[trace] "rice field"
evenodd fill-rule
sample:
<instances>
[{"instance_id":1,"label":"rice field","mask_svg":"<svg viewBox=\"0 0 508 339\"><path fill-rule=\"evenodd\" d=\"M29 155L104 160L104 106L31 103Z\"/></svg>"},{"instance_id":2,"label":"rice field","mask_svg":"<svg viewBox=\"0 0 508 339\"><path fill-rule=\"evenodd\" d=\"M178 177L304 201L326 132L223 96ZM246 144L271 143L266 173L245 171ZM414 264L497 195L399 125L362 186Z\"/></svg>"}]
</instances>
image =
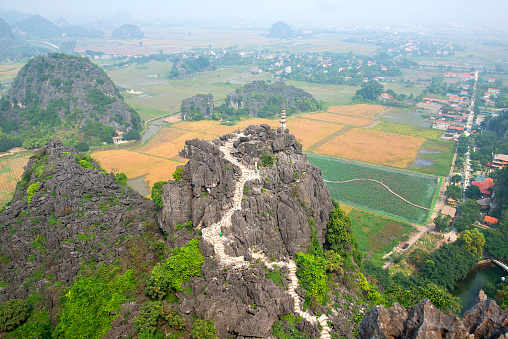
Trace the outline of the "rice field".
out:
<instances>
[{"instance_id":1,"label":"rice field","mask_svg":"<svg viewBox=\"0 0 508 339\"><path fill-rule=\"evenodd\" d=\"M357 105L337 106L330 106L327 112L332 113L348 115L363 118L369 119L373 117L383 111L388 109L387 107L380 105L376 105L361 104Z\"/></svg>"},{"instance_id":2,"label":"rice field","mask_svg":"<svg viewBox=\"0 0 508 339\"><path fill-rule=\"evenodd\" d=\"M444 131L425 127L420 127L392 122L386 121L381 121L381 122L370 128L370 130L382 131L387 132L400 134L414 137L423 138L429 140L437 140L443 135Z\"/></svg>"},{"instance_id":3,"label":"rice field","mask_svg":"<svg viewBox=\"0 0 508 339\"><path fill-rule=\"evenodd\" d=\"M368 163L399 168L405 168L409 163L413 162L421 144L426 140L422 138L418 138L397 134L356 128L338 136L313 150L313 153L326 155Z\"/></svg>"},{"instance_id":4,"label":"rice field","mask_svg":"<svg viewBox=\"0 0 508 339\"><path fill-rule=\"evenodd\" d=\"M345 181L353 179L372 179L377 180L388 186L393 191L409 201L423 207L430 208L437 188L438 178L433 176L418 174L411 172L358 163L309 154L308 157L310 162L321 169L324 179L330 181ZM366 209L400 219L415 223L425 223L429 211L420 208L409 204L394 195L381 185L373 181L362 180L344 183L325 183L332 197L341 203Z\"/></svg>"},{"instance_id":5,"label":"rice field","mask_svg":"<svg viewBox=\"0 0 508 339\"><path fill-rule=\"evenodd\" d=\"M11 200L13 194L17 183L21 178L24 171L24 166L28 163L29 157L27 156L24 156L15 158L2 160L0 162L0 205L4 205Z\"/></svg>"},{"instance_id":6,"label":"rice field","mask_svg":"<svg viewBox=\"0 0 508 339\"><path fill-rule=\"evenodd\" d=\"M133 179L145 176L145 180L151 188L154 182L170 180L172 174L178 165L182 165L182 163L152 156L129 150L113 150L109 151L96 152L91 154L92 158L99 163L102 168L109 172L124 172L129 179Z\"/></svg>"},{"instance_id":7,"label":"rice field","mask_svg":"<svg viewBox=\"0 0 508 339\"><path fill-rule=\"evenodd\" d=\"M309 114L299 115L300 118L320 121L334 123L343 125L347 126L360 127L364 127L368 126L374 122L369 119L359 118L357 117L331 113L311 113Z\"/></svg>"},{"instance_id":8,"label":"rice field","mask_svg":"<svg viewBox=\"0 0 508 339\"><path fill-rule=\"evenodd\" d=\"M212 140L216 138L216 136L199 132L188 131L171 128L163 127L147 144L135 149L137 152L150 155L161 158L177 160L180 159L178 153L183 149L186 140L196 139L195 138L207 140ZM174 158L178 156L178 159Z\"/></svg>"}]
</instances>

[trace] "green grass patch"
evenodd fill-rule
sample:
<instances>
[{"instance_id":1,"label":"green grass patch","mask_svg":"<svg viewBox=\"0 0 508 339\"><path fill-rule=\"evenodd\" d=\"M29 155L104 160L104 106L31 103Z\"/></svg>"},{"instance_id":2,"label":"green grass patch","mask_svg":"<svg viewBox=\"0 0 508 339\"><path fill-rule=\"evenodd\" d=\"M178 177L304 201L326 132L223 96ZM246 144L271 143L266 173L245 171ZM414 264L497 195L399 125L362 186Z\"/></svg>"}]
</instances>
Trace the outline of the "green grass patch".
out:
<instances>
[{"instance_id":1,"label":"green grass patch","mask_svg":"<svg viewBox=\"0 0 508 339\"><path fill-rule=\"evenodd\" d=\"M366 257L370 258L381 259L382 256L392 250L395 245L400 242L403 236L411 233L415 229L412 225L377 215L361 210L354 209L347 215L350 217L352 225L352 231L358 243L359 249L365 253Z\"/></svg>"},{"instance_id":2,"label":"green grass patch","mask_svg":"<svg viewBox=\"0 0 508 339\"><path fill-rule=\"evenodd\" d=\"M422 138L430 140L438 140L442 136L444 132L440 130L429 128L401 124L387 121L383 121L371 128L371 130L374 130L387 132L400 134L415 137Z\"/></svg>"},{"instance_id":3,"label":"green grass patch","mask_svg":"<svg viewBox=\"0 0 508 339\"><path fill-rule=\"evenodd\" d=\"M375 166L332 158L308 154L308 158L311 163L321 169L325 180L332 181L345 181L353 179L373 179L381 182L388 186L391 190L413 203L423 207L430 208L433 200L438 181L437 177L383 167ZM363 180L344 183L325 183L332 197L342 203L347 204L380 213L392 217L415 223L423 224L427 218L429 211L409 204L391 193L382 185L371 180Z\"/></svg>"},{"instance_id":4,"label":"green grass patch","mask_svg":"<svg viewBox=\"0 0 508 339\"><path fill-rule=\"evenodd\" d=\"M432 165L425 167L420 167L410 164L408 167L409 170L416 171L423 173L441 176L448 176L450 171L456 145L453 141L433 141L427 140L422 145L417 158L433 162Z\"/></svg>"}]
</instances>

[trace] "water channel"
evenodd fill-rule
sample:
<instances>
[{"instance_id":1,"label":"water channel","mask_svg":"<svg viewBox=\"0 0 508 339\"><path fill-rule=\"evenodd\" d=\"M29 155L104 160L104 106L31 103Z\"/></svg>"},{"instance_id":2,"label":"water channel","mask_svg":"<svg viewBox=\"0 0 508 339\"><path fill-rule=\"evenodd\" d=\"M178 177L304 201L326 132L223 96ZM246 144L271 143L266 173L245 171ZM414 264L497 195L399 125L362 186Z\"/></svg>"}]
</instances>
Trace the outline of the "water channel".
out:
<instances>
[{"instance_id":1,"label":"water channel","mask_svg":"<svg viewBox=\"0 0 508 339\"><path fill-rule=\"evenodd\" d=\"M483 289L487 296L492 300L495 296L495 291L497 290L501 277L508 276L508 273L495 264L487 264L483 265L480 265L469 272L465 279L458 282L457 285L451 293L460 299L462 306L461 312L458 314L461 316L472 307L480 290Z\"/></svg>"}]
</instances>

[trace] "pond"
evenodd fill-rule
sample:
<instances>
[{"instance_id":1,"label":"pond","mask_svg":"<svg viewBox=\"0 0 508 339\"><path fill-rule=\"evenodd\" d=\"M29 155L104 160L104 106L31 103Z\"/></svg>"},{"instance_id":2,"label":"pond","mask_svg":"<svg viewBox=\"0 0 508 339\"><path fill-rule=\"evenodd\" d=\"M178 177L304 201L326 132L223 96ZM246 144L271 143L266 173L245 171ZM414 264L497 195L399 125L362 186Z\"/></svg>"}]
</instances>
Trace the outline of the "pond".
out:
<instances>
[{"instance_id":1,"label":"pond","mask_svg":"<svg viewBox=\"0 0 508 339\"><path fill-rule=\"evenodd\" d=\"M428 167L434 164L434 162L427 160L418 158L414 163L414 166L419 167Z\"/></svg>"},{"instance_id":2,"label":"pond","mask_svg":"<svg viewBox=\"0 0 508 339\"><path fill-rule=\"evenodd\" d=\"M494 298L497 285L500 281L501 277L508 276L508 272L505 271L498 266L493 264L487 264L478 266L469 272L465 279L458 282L455 288L451 293L460 299L462 306L460 313L461 316L472 307L478 294L482 288L490 299Z\"/></svg>"},{"instance_id":3,"label":"pond","mask_svg":"<svg viewBox=\"0 0 508 339\"><path fill-rule=\"evenodd\" d=\"M432 127L432 123L428 122L425 118L422 118L422 113L417 111L407 110L396 108L388 111L382 115L379 119L381 120L385 120L393 122L416 126L421 127L428 127L426 128Z\"/></svg>"},{"instance_id":4,"label":"pond","mask_svg":"<svg viewBox=\"0 0 508 339\"><path fill-rule=\"evenodd\" d=\"M149 195L149 188L147 184L145 182L145 176L142 176L142 177L134 179L128 179L127 182L129 186L137 192L144 197Z\"/></svg>"}]
</instances>

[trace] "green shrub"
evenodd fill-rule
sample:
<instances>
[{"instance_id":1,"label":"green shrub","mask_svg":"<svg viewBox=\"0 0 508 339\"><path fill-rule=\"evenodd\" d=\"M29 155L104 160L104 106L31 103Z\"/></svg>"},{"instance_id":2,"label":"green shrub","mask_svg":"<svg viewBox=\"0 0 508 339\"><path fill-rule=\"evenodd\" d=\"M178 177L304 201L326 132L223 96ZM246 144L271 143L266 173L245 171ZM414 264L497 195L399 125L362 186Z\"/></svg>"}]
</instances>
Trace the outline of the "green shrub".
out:
<instances>
[{"instance_id":1,"label":"green shrub","mask_svg":"<svg viewBox=\"0 0 508 339\"><path fill-rule=\"evenodd\" d=\"M36 192L40 185L40 182L36 182L36 183L30 185L27 190L27 195L28 193L27 199L28 203L32 203L31 202L33 196Z\"/></svg>"},{"instance_id":2,"label":"green shrub","mask_svg":"<svg viewBox=\"0 0 508 339\"><path fill-rule=\"evenodd\" d=\"M144 334L148 333L152 335L155 333L159 321L163 321L166 322L173 332L184 331L186 324L184 318L173 310L166 307L165 309L161 301L147 301L140 309L139 315L134 319L133 324L138 333L142 333Z\"/></svg>"},{"instance_id":3,"label":"green shrub","mask_svg":"<svg viewBox=\"0 0 508 339\"><path fill-rule=\"evenodd\" d=\"M183 168L181 167L177 167L175 171L172 174L172 178L177 181L180 181L183 176L185 173Z\"/></svg>"},{"instance_id":4,"label":"green shrub","mask_svg":"<svg viewBox=\"0 0 508 339\"><path fill-rule=\"evenodd\" d=\"M14 329L23 323L28 317L30 313L30 306L25 300L17 299L12 299L5 302L0 305L0 332L10 331Z\"/></svg>"},{"instance_id":5,"label":"green shrub","mask_svg":"<svg viewBox=\"0 0 508 339\"><path fill-rule=\"evenodd\" d=\"M118 173L116 173L115 176L114 182L119 185L122 186L126 186L127 184L127 176L122 172Z\"/></svg>"},{"instance_id":6,"label":"green shrub","mask_svg":"<svg viewBox=\"0 0 508 339\"><path fill-rule=\"evenodd\" d=\"M162 189L162 185L163 187L166 183L167 185L167 181L160 181L153 184L151 191L151 197L154 203L160 208L164 207L163 206L162 197L161 199Z\"/></svg>"},{"instance_id":7,"label":"green shrub","mask_svg":"<svg viewBox=\"0 0 508 339\"><path fill-rule=\"evenodd\" d=\"M275 160L275 156L274 155L269 153L264 153L260 158L260 160L263 166L265 167L272 166Z\"/></svg>"},{"instance_id":8,"label":"green shrub","mask_svg":"<svg viewBox=\"0 0 508 339\"><path fill-rule=\"evenodd\" d=\"M79 165L85 169L94 169L93 161L91 157L87 155L83 155L81 156L75 155L76 161L77 161Z\"/></svg>"},{"instance_id":9,"label":"green shrub","mask_svg":"<svg viewBox=\"0 0 508 339\"><path fill-rule=\"evenodd\" d=\"M201 266L204 261L204 257L198 247L199 243L197 239L193 239L185 246L174 251L173 255L164 262L158 263L150 273L147 278L146 289L146 293L154 299L162 299L171 292L182 291L181 284L187 281L191 278L201 275Z\"/></svg>"},{"instance_id":10,"label":"green shrub","mask_svg":"<svg viewBox=\"0 0 508 339\"><path fill-rule=\"evenodd\" d=\"M307 253L305 254L301 253L297 253L296 260L298 264L297 275L300 281L300 285L306 292L306 300L310 302L311 306L316 306L324 302L328 288L326 269L326 263L324 258Z\"/></svg>"},{"instance_id":11,"label":"green shrub","mask_svg":"<svg viewBox=\"0 0 508 339\"><path fill-rule=\"evenodd\" d=\"M90 148L88 144L86 142L82 141L76 144L75 149L80 152L86 152L90 150Z\"/></svg>"},{"instance_id":12,"label":"green shrub","mask_svg":"<svg viewBox=\"0 0 508 339\"><path fill-rule=\"evenodd\" d=\"M54 338L63 338L67 339L80 338L100 338L112 328L111 323L115 317L112 312L118 312L121 306L128 298L129 292L133 291L137 286L137 282L133 270L127 270L123 275L117 275L117 268L113 266L102 266L92 275L78 278L65 295L61 297L63 306L59 314L59 321L54 333Z\"/></svg>"},{"instance_id":13,"label":"green shrub","mask_svg":"<svg viewBox=\"0 0 508 339\"><path fill-rule=\"evenodd\" d=\"M217 339L218 337L216 333L217 331L214 326L212 320L208 321L199 319L196 319L193 324L191 333L191 337L195 339Z\"/></svg>"}]
</instances>

